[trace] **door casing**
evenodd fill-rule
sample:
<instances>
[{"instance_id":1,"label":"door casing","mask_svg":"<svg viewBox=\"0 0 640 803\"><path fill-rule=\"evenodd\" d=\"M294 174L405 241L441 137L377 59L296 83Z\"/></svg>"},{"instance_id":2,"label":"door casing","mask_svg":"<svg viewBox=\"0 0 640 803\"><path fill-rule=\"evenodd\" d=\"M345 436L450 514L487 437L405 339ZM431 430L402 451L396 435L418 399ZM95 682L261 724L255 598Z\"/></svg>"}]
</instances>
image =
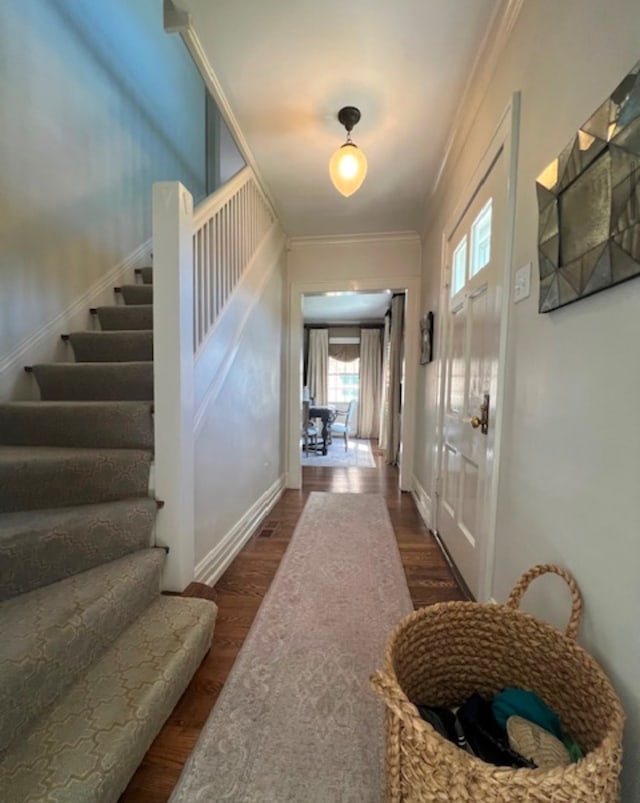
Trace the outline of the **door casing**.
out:
<instances>
[{"instance_id":1,"label":"door casing","mask_svg":"<svg viewBox=\"0 0 640 803\"><path fill-rule=\"evenodd\" d=\"M302 384L302 360L303 336L302 299L306 293L330 292L360 290L370 291L387 289L390 285L379 278L359 279L356 287L353 280L301 281L292 282L289 287L288 314L287 405L286 486L290 488L300 488L302 484L299 441L299 426ZM405 370L405 384L401 410L402 430L399 463L399 486L401 490L411 491L413 487L414 448L415 436L415 409L419 338L419 310L421 277L398 277L390 280L393 288L406 291L404 350Z\"/></svg>"}]
</instances>

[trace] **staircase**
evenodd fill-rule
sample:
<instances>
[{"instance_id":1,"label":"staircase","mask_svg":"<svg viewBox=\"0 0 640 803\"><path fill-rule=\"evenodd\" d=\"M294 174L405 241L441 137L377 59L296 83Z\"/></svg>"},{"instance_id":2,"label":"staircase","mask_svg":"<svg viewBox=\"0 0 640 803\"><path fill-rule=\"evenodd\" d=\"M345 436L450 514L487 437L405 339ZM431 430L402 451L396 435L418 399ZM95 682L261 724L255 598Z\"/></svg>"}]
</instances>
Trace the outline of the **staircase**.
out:
<instances>
[{"instance_id":1,"label":"staircase","mask_svg":"<svg viewBox=\"0 0 640 803\"><path fill-rule=\"evenodd\" d=\"M135 283L117 289L122 303L92 310L101 329L64 335L77 362L29 366L40 389L41 401L0 403L0 799L9 803L104 803L117 800L209 648L217 607L207 600L160 595L160 580L167 552L153 545L154 521L158 505L149 489L154 446L153 411L152 270L138 270Z\"/></svg>"}]
</instances>

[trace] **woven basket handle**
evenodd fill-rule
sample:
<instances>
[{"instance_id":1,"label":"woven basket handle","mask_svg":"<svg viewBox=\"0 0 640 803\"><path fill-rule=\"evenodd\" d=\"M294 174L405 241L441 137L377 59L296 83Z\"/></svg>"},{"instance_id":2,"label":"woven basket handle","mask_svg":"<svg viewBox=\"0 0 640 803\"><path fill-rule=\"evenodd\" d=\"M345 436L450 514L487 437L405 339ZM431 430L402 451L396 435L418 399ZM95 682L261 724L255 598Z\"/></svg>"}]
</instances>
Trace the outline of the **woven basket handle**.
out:
<instances>
[{"instance_id":1,"label":"woven basket handle","mask_svg":"<svg viewBox=\"0 0 640 803\"><path fill-rule=\"evenodd\" d=\"M549 573L553 573L563 578L569 587L572 599L571 615L564 634L571 639L576 639L583 608L581 596L575 580L567 570L552 564L536 565L523 574L513 589L506 603L507 607L517 609L526 591L533 580L542 575Z\"/></svg>"},{"instance_id":2,"label":"woven basket handle","mask_svg":"<svg viewBox=\"0 0 640 803\"><path fill-rule=\"evenodd\" d=\"M419 717L417 709L413 704L409 702L406 696L401 690L397 682L385 672L378 671L370 676L370 684L373 691L380 696L390 710L400 718L406 726L412 728L414 720Z\"/></svg>"}]
</instances>

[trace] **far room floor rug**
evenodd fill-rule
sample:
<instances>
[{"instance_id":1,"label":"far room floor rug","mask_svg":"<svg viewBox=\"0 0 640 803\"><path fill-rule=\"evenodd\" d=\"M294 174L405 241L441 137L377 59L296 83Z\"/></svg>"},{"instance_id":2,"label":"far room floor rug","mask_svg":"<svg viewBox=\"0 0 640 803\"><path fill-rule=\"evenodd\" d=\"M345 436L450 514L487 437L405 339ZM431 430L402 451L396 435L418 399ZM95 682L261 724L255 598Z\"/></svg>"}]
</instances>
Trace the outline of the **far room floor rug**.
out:
<instances>
[{"instance_id":1,"label":"far room floor rug","mask_svg":"<svg viewBox=\"0 0 640 803\"><path fill-rule=\"evenodd\" d=\"M334 437L333 442L328 446L327 455L323 456L320 450L316 454L312 451L306 456L302 452L301 459L302 466L345 467L376 468L369 439L349 439L348 450L344 450L344 439Z\"/></svg>"},{"instance_id":2,"label":"far room floor rug","mask_svg":"<svg viewBox=\"0 0 640 803\"><path fill-rule=\"evenodd\" d=\"M413 608L384 498L376 494L339 494L312 492L280 566L216 704L185 767L171 799L171 803L197 803L219 801L249 803L379 803L384 798L384 707L369 688L368 676L382 664L385 643L393 626Z\"/></svg>"}]
</instances>

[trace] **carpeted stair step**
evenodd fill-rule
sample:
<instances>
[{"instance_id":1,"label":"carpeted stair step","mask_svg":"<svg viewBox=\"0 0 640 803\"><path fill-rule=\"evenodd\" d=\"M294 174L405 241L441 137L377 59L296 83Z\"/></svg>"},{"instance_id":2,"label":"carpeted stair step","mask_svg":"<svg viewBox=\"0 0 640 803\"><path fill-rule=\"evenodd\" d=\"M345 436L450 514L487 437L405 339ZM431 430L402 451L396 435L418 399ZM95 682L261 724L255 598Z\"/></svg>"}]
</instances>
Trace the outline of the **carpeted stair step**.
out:
<instances>
[{"instance_id":1,"label":"carpeted stair step","mask_svg":"<svg viewBox=\"0 0 640 803\"><path fill-rule=\"evenodd\" d=\"M117 559L124 555L150 546L157 508L156 500L147 497L88 505L0 514L0 601L25 593Z\"/></svg>"},{"instance_id":2,"label":"carpeted stair step","mask_svg":"<svg viewBox=\"0 0 640 803\"><path fill-rule=\"evenodd\" d=\"M110 400L128 400L149 401L153 400L153 362L132 362L68 363L57 363L34 365L31 369L38 383L42 400L67 400L71 401Z\"/></svg>"},{"instance_id":3,"label":"carpeted stair step","mask_svg":"<svg viewBox=\"0 0 640 803\"><path fill-rule=\"evenodd\" d=\"M102 330L153 330L153 305L148 305L119 305L98 307L91 310L97 315Z\"/></svg>"},{"instance_id":4,"label":"carpeted stair step","mask_svg":"<svg viewBox=\"0 0 640 803\"><path fill-rule=\"evenodd\" d=\"M63 337L71 344L77 362L109 362L148 361L153 359L153 334L151 330L132 330L130 331L95 331L73 332Z\"/></svg>"},{"instance_id":5,"label":"carpeted stair step","mask_svg":"<svg viewBox=\"0 0 640 803\"><path fill-rule=\"evenodd\" d=\"M160 577L166 553L161 549L145 549L53 584L5 601L0 606L0 620L2 624L2 649L0 653L0 751L5 750L23 730L50 705L122 634L159 594ZM78 749L75 761L82 760L84 749ZM1 783L5 800L12 800ZM71 728L69 738L78 738ZM105 690L96 689L98 695Z\"/></svg>"},{"instance_id":6,"label":"carpeted stair step","mask_svg":"<svg viewBox=\"0 0 640 803\"><path fill-rule=\"evenodd\" d=\"M115 289L121 296L126 305L144 305L153 303L153 288L152 284L131 284L129 285L123 285Z\"/></svg>"},{"instance_id":7,"label":"carpeted stair step","mask_svg":"<svg viewBox=\"0 0 640 803\"><path fill-rule=\"evenodd\" d=\"M134 271L135 275L141 277L143 284L151 284L153 280L153 267L143 267L141 268L136 268Z\"/></svg>"},{"instance_id":8,"label":"carpeted stair step","mask_svg":"<svg viewBox=\"0 0 640 803\"><path fill-rule=\"evenodd\" d=\"M90 448L139 449L153 449L154 437L152 403L144 401L91 401L85 402L48 401L44 402L12 402L0 403L0 445L34 445Z\"/></svg>"},{"instance_id":9,"label":"carpeted stair step","mask_svg":"<svg viewBox=\"0 0 640 803\"><path fill-rule=\"evenodd\" d=\"M0 762L0 787L7 803L113 803L117 801L160 728L175 706L209 648L217 610L214 604L206 600L160 596L144 612L74 684L67 692L9 748Z\"/></svg>"},{"instance_id":10,"label":"carpeted stair step","mask_svg":"<svg viewBox=\"0 0 640 803\"><path fill-rule=\"evenodd\" d=\"M128 498L146 496L148 492L151 455L149 451L129 449L86 449L55 447L15 446L0 446L0 513L70 506L76 504L91 504Z\"/></svg>"}]
</instances>

